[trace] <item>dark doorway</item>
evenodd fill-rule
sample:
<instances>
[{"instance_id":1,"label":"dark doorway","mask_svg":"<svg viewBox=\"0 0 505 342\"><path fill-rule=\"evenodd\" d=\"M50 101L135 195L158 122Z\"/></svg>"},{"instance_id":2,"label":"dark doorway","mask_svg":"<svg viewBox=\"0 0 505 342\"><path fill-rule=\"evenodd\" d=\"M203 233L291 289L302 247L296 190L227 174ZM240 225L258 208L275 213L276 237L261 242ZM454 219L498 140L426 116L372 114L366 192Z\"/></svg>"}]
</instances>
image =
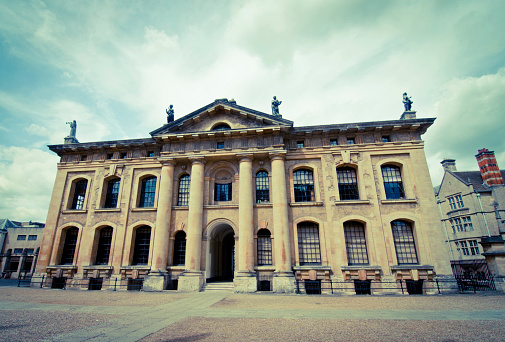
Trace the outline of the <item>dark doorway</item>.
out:
<instances>
[{"instance_id":1,"label":"dark doorway","mask_svg":"<svg viewBox=\"0 0 505 342\"><path fill-rule=\"evenodd\" d=\"M235 247L235 238L234 231L230 225L226 224L222 224L215 228L210 236L207 269L207 282L220 281L229 282L233 280L234 272L234 263L235 257L234 253Z\"/></svg>"},{"instance_id":2,"label":"dark doorway","mask_svg":"<svg viewBox=\"0 0 505 342\"><path fill-rule=\"evenodd\" d=\"M229 233L224 237L222 245L222 262L223 266L222 281L232 281L234 273L234 251L235 241L233 233Z\"/></svg>"}]
</instances>

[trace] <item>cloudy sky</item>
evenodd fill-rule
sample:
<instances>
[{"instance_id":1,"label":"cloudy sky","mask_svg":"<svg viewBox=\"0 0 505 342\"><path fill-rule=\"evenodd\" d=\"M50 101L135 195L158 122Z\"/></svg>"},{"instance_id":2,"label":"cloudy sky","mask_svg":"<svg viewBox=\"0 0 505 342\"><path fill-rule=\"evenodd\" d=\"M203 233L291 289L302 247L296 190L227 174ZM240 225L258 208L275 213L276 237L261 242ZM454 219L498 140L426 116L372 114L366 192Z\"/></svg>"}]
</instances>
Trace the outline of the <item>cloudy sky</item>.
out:
<instances>
[{"instance_id":1,"label":"cloudy sky","mask_svg":"<svg viewBox=\"0 0 505 342\"><path fill-rule=\"evenodd\" d=\"M402 94L406 91L412 98L418 117L437 117L435 124L424 137L433 185L439 184L442 176L440 161L445 157L456 158L458 170L478 170L474 155L480 147L495 150L500 167L505 168L505 0L451 1L357 1L282 0L270 1L28 1L0 0L0 218L45 221L58 159L45 145L61 143L70 130L65 121L78 120L77 137L82 142L148 137L148 132L161 126L166 120L165 108L173 103L177 118L220 98L234 98L238 104L269 113L273 94L283 101L280 114L299 125L325 124L398 119L403 111Z\"/></svg>"}]
</instances>

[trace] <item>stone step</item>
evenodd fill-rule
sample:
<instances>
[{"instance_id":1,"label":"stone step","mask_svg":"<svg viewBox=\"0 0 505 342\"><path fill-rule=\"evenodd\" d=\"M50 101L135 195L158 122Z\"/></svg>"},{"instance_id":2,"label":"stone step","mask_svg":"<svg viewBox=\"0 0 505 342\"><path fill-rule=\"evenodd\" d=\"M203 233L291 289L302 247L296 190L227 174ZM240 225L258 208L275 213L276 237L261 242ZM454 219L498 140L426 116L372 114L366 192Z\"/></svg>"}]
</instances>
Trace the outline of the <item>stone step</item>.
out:
<instances>
[{"instance_id":1,"label":"stone step","mask_svg":"<svg viewBox=\"0 0 505 342\"><path fill-rule=\"evenodd\" d=\"M218 282L216 283L207 283L203 285L202 291L224 291L233 292L234 290L234 286L233 282Z\"/></svg>"}]
</instances>

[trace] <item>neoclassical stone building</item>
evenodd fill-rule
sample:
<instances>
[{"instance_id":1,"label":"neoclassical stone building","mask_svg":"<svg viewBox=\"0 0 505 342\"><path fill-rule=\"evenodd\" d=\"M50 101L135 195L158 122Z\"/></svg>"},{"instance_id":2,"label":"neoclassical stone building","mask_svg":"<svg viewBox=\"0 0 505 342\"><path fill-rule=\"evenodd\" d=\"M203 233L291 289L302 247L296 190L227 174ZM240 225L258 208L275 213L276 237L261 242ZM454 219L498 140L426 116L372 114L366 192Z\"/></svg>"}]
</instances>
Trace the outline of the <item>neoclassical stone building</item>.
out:
<instances>
[{"instance_id":1,"label":"neoclassical stone building","mask_svg":"<svg viewBox=\"0 0 505 342\"><path fill-rule=\"evenodd\" d=\"M400 120L315 126L295 127L292 121L237 105L234 100L220 99L151 132L149 138L81 143L69 136L65 144L49 146L60 158L37 269L49 281L65 281L70 286L88 281L107 284L113 281L124 284L142 281L144 290L157 291L176 286L179 291L200 291L205 284L214 280L232 280L236 292L254 292L260 287L279 292L294 292L295 280L308 281L315 286L329 279L352 283L356 280L391 281L398 279L429 280L437 276L451 275L451 271L421 138L434 119L415 119L415 112L405 112Z\"/></svg>"}]
</instances>

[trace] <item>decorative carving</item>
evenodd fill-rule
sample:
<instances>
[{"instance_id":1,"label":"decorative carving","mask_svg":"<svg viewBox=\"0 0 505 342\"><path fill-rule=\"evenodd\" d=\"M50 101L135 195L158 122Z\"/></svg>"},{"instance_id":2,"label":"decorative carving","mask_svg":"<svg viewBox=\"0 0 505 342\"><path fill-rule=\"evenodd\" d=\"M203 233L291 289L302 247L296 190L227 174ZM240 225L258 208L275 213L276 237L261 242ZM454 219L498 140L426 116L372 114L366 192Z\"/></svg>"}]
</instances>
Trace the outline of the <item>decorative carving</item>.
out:
<instances>
[{"instance_id":1,"label":"decorative carving","mask_svg":"<svg viewBox=\"0 0 505 342\"><path fill-rule=\"evenodd\" d=\"M405 109L405 111L411 111L411 108L413 101L411 101L411 97L408 97L406 91L403 95L403 102Z\"/></svg>"},{"instance_id":2,"label":"decorative carving","mask_svg":"<svg viewBox=\"0 0 505 342\"><path fill-rule=\"evenodd\" d=\"M276 99L276 96L274 96L272 102L272 115L275 116L280 116L279 110L279 106L283 102Z\"/></svg>"}]
</instances>

